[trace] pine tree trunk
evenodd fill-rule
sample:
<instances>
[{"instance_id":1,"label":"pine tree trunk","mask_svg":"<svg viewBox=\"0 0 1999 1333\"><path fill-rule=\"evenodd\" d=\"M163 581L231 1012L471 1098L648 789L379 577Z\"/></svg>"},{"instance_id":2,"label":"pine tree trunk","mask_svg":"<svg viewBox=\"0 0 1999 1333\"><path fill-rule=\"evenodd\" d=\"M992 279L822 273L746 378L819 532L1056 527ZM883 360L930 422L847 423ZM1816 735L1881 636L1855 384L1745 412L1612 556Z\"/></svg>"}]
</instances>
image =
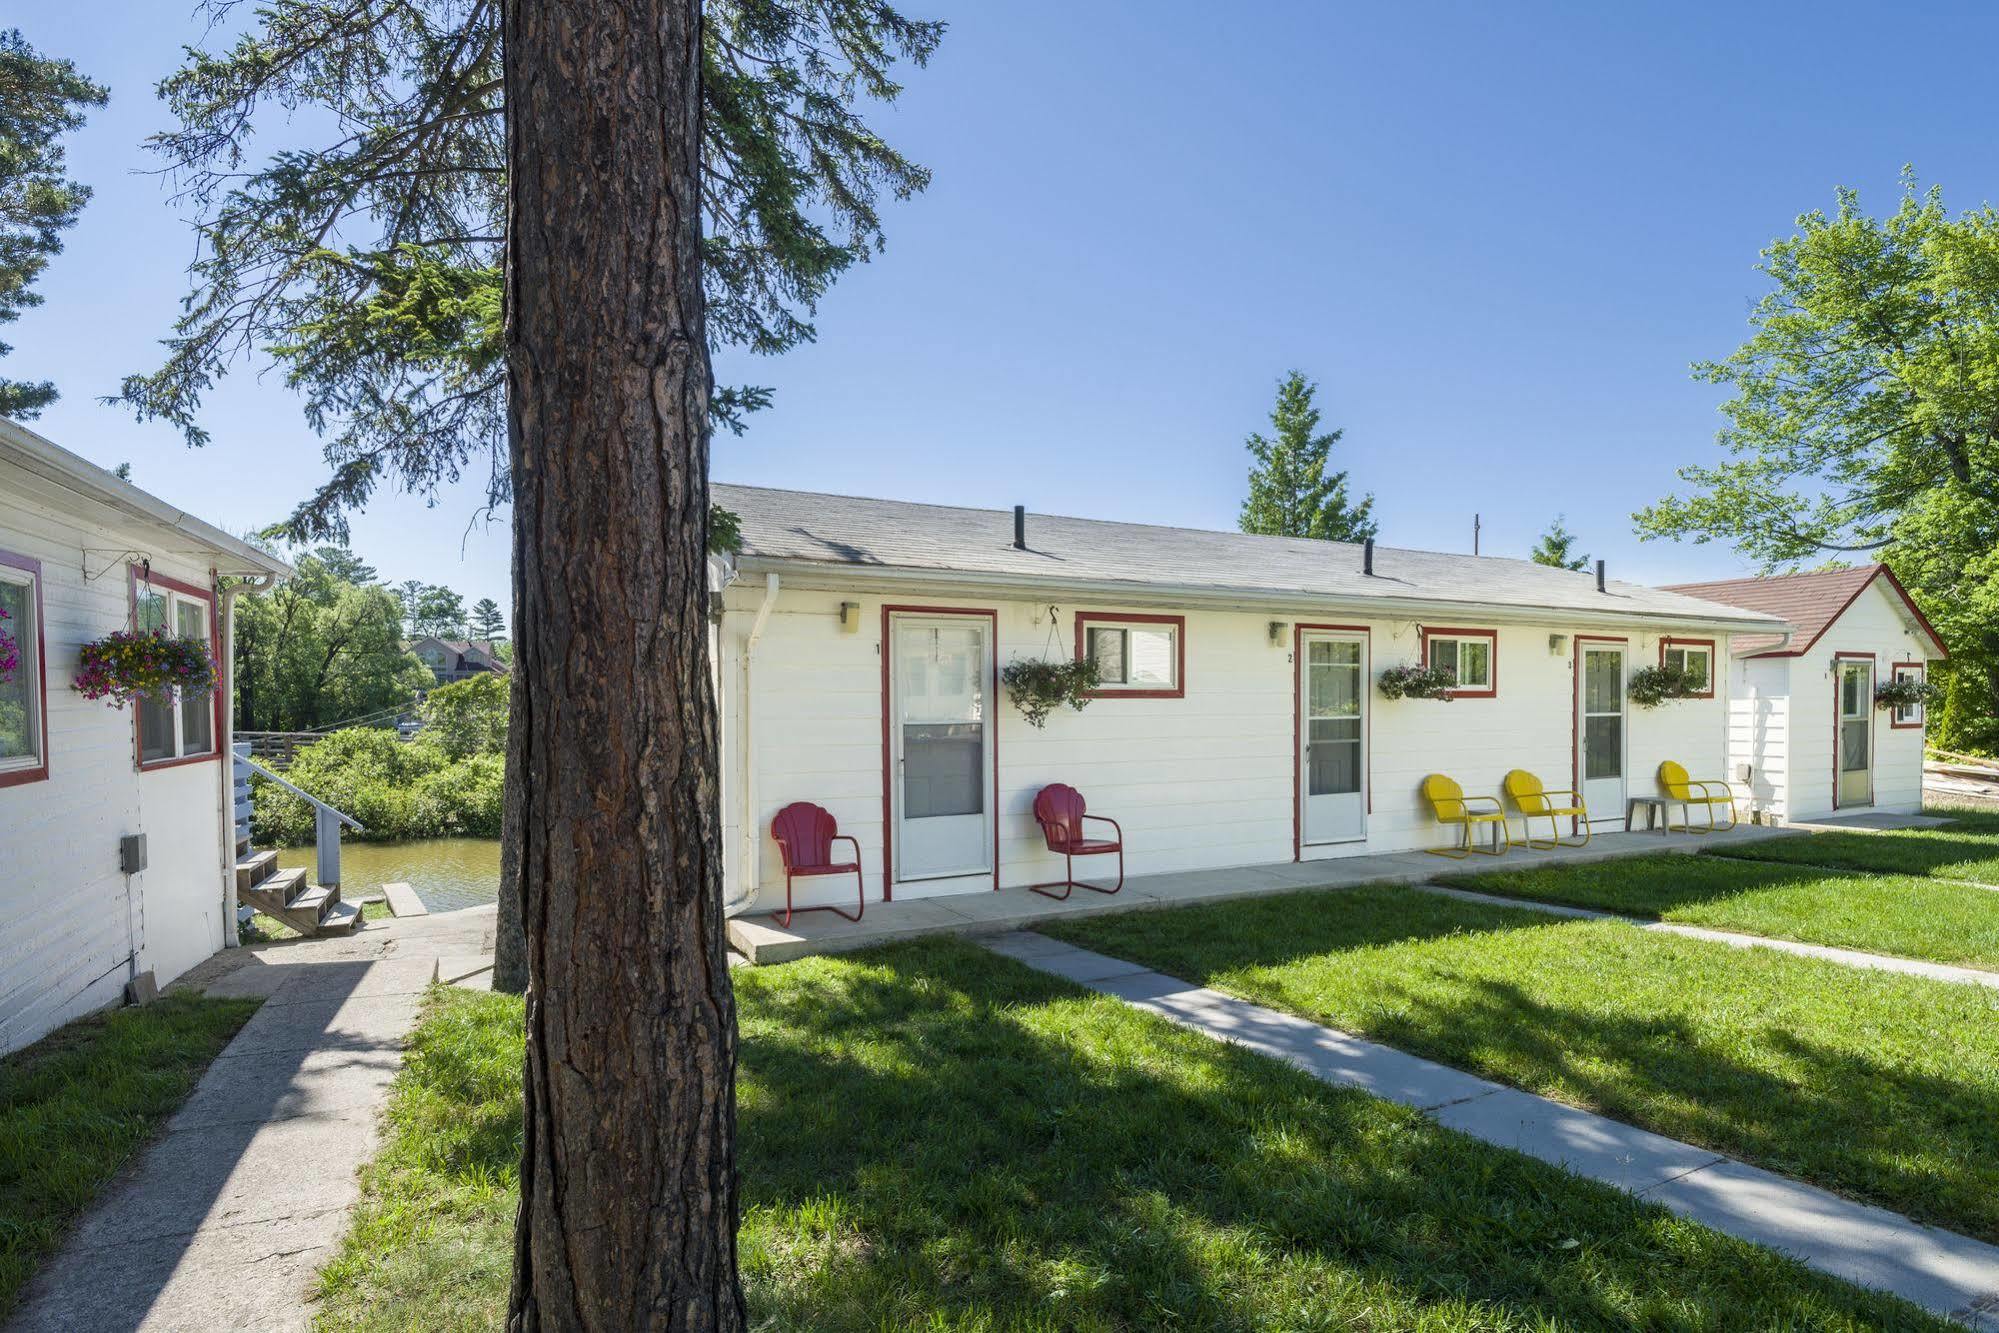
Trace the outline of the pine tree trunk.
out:
<instances>
[{"instance_id":1,"label":"pine tree trunk","mask_svg":"<svg viewBox=\"0 0 1999 1333\"><path fill-rule=\"evenodd\" d=\"M513 467L517 686L509 746L511 865L520 885L528 967L525 1134L510 1329L737 1330L745 1323L735 1255L735 1023L722 930L714 710L707 659L705 559L709 379L699 263L699 0L509 0L505 36L511 204L508 251L509 413Z\"/></svg>"}]
</instances>

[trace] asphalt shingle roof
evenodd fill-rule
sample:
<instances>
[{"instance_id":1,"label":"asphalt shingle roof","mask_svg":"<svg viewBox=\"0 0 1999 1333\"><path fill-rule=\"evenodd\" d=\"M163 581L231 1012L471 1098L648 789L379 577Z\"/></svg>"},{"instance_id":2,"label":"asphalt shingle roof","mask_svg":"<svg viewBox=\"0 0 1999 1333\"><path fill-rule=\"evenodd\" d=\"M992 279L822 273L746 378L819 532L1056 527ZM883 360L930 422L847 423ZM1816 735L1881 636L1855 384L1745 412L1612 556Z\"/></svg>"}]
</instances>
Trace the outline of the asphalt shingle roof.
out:
<instances>
[{"instance_id":1,"label":"asphalt shingle roof","mask_svg":"<svg viewBox=\"0 0 1999 1333\"><path fill-rule=\"evenodd\" d=\"M1599 594L1593 572L1555 569L1521 559L1440 553L1376 545L1374 577L1363 573L1360 545L1028 513L1025 550L1014 549L1012 511L967 508L716 483L713 500L741 517L744 559L973 574L1055 585L1070 582L1317 598L1402 600L1721 621L1764 629L1772 618L1758 612L1614 579Z\"/></svg>"},{"instance_id":2,"label":"asphalt shingle roof","mask_svg":"<svg viewBox=\"0 0 1999 1333\"><path fill-rule=\"evenodd\" d=\"M1877 563L1855 568L1674 585L1670 585L1671 591L1760 612L1791 622L1797 633L1784 653L1794 655L1808 651L1852 601L1877 577L1889 576L1892 591L1902 593L1884 564ZM1736 639L1736 649L1750 655L1779 646L1781 639L1777 636ZM1913 619L1930 629L1912 603L1908 603Z\"/></svg>"}]
</instances>

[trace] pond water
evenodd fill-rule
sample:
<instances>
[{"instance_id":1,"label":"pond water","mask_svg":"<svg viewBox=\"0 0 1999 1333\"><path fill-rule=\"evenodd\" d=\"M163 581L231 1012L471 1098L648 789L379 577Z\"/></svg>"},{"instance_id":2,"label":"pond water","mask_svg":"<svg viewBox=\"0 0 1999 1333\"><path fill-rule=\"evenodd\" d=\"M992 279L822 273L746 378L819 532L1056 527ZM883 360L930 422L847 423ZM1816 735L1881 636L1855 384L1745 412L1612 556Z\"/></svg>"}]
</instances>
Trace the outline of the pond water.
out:
<instances>
[{"instance_id":1,"label":"pond water","mask_svg":"<svg viewBox=\"0 0 1999 1333\"><path fill-rule=\"evenodd\" d=\"M360 842L346 839L341 846L342 899L377 893L385 882L407 882L430 911L441 912L493 902L497 897L500 875L500 843L497 839L439 838L404 842ZM303 867L310 873L315 865L313 846L279 849L280 868Z\"/></svg>"}]
</instances>

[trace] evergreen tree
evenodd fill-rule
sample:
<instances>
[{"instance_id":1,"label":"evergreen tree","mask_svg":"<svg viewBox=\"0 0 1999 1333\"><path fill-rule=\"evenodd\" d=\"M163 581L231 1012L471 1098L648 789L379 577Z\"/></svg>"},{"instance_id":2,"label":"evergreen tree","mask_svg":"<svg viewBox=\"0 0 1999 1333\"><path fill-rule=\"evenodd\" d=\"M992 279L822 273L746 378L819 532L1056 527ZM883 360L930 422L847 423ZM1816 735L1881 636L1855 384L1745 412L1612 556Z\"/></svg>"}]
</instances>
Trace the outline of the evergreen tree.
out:
<instances>
[{"instance_id":1,"label":"evergreen tree","mask_svg":"<svg viewBox=\"0 0 1999 1333\"><path fill-rule=\"evenodd\" d=\"M1566 529L1561 515L1557 515L1551 525L1540 537L1530 553L1530 559L1537 564L1573 571L1584 570L1589 564L1589 556L1572 556L1571 552L1577 537Z\"/></svg>"},{"instance_id":2,"label":"evergreen tree","mask_svg":"<svg viewBox=\"0 0 1999 1333\"><path fill-rule=\"evenodd\" d=\"M490 598L481 598L474 605L471 612L471 629L475 637L489 640L499 638L505 634L505 621L499 606Z\"/></svg>"},{"instance_id":3,"label":"evergreen tree","mask_svg":"<svg viewBox=\"0 0 1999 1333\"><path fill-rule=\"evenodd\" d=\"M104 106L107 90L79 74L71 62L42 56L16 31L0 32L0 325L14 321L24 309L41 304L43 297L29 289L53 256L62 250L60 232L73 225L92 192L86 187L63 176L65 155L58 138L84 124L83 108ZM0 378L0 415L32 420L59 395L51 382L28 383ZM0 357L13 349L0 341Z\"/></svg>"},{"instance_id":4,"label":"evergreen tree","mask_svg":"<svg viewBox=\"0 0 1999 1333\"><path fill-rule=\"evenodd\" d=\"M504 402L503 273L508 182L500 0L266 1L252 11L233 0L201 0L219 30L242 30L229 48L195 51L158 89L178 123L151 142L195 217L193 288L158 370L126 378L120 394L140 417L171 421L194 446L206 442L199 409L216 380L241 360L268 355L302 396L307 422L323 436L328 476L282 525L295 540L344 536L348 514L385 481L425 494L479 467L494 505L511 496ZM943 24L906 18L883 0L710 0L701 25L703 279L710 339L773 355L813 338L816 302L842 273L883 246L879 201L920 191L930 178L861 120L857 107L898 97L897 64L924 64L942 39ZM769 396L760 386L714 390L709 410L732 430ZM324 125L321 140L250 161L256 132ZM710 539L727 546L731 515L715 513Z\"/></svg>"},{"instance_id":5,"label":"evergreen tree","mask_svg":"<svg viewBox=\"0 0 1999 1333\"><path fill-rule=\"evenodd\" d=\"M1316 387L1295 369L1280 384L1271 420L1274 440L1259 433L1249 436L1245 445L1256 461L1249 474L1249 494L1242 507L1238 526L1247 533L1357 542L1376 536L1377 526L1371 515L1373 500L1371 493L1355 505L1349 501L1346 471L1327 471L1331 448L1344 436L1340 429L1318 434L1321 415L1313 403Z\"/></svg>"}]
</instances>

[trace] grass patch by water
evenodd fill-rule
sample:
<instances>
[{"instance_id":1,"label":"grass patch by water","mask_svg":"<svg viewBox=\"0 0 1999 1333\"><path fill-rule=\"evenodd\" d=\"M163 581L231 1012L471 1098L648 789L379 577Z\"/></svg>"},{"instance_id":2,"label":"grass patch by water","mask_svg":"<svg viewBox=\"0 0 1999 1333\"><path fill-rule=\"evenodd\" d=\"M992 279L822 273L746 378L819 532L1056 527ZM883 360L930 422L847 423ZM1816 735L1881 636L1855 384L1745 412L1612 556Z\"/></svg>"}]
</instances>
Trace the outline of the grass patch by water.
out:
<instances>
[{"instance_id":1,"label":"grass patch by water","mask_svg":"<svg viewBox=\"0 0 1999 1333\"><path fill-rule=\"evenodd\" d=\"M1481 905L1404 888L1379 886L1046 924L1046 933L1719 1151L1984 1239L1999 1241L1999 992L1647 932L1616 921L1557 920L1526 909Z\"/></svg>"},{"instance_id":2,"label":"grass patch by water","mask_svg":"<svg viewBox=\"0 0 1999 1333\"><path fill-rule=\"evenodd\" d=\"M1848 873L1777 863L1704 856L1657 855L1592 863L1552 863L1482 874L1454 873L1436 876L1436 882L1486 893L1952 964L1999 968L1999 894L1961 883L1915 876Z\"/></svg>"},{"instance_id":3,"label":"grass patch by water","mask_svg":"<svg viewBox=\"0 0 1999 1333\"><path fill-rule=\"evenodd\" d=\"M32 1045L0 1059L0 1323L13 1308L23 1286L101 1190L150 1139L189 1094L207 1066L257 1008L259 1001L171 994L148 1006L118 1010L74 1021Z\"/></svg>"},{"instance_id":4,"label":"grass patch by water","mask_svg":"<svg viewBox=\"0 0 1999 1333\"><path fill-rule=\"evenodd\" d=\"M1704 853L1711 856L1872 872L1925 876L1999 886L1999 812L1944 808L1926 812L1952 819L1952 824L1936 828L1858 832L1818 832L1718 846Z\"/></svg>"},{"instance_id":5,"label":"grass patch by water","mask_svg":"<svg viewBox=\"0 0 1999 1333\"><path fill-rule=\"evenodd\" d=\"M791 1330L948 1330L1742 1328L1946 1328L1910 1307L1841 1283L1552 1167L1454 1135L1419 1115L1206 1038L955 940L935 940L734 973L741 1015L742 1270L755 1328ZM510 998L438 989L428 999L351 1235L322 1277L324 1327L486 1329L501 1322L509 1275L520 1128L521 1005Z\"/></svg>"}]
</instances>

